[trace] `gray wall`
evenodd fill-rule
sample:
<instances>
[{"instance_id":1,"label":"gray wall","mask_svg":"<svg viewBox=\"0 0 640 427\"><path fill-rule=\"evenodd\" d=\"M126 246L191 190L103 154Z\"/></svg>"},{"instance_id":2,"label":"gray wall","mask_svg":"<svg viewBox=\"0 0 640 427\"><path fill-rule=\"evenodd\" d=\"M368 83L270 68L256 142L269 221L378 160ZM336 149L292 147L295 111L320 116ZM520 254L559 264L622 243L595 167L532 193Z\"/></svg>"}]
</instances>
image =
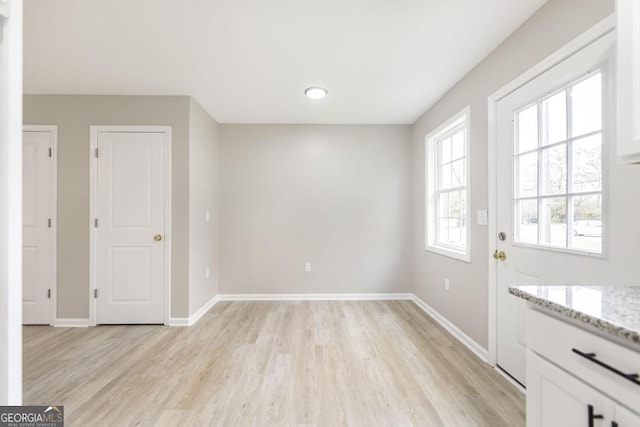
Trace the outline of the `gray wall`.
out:
<instances>
[{"instance_id":1,"label":"gray wall","mask_svg":"<svg viewBox=\"0 0 640 427\"><path fill-rule=\"evenodd\" d=\"M218 289L218 160L219 131L217 123L195 100L191 98L190 107L189 137L190 141L189 159L189 215L190 219L189 236L189 315L193 314L210 300L217 295ZM206 210L210 212L210 220L206 222L205 217ZM209 278L204 277L206 267L210 270Z\"/></svg>"},{"instance_id":2,"label":"gray wall","mask_svg":"<svg viewBox=\"0 0 640 427\"><path fill-rule=\"evenodd\" d=\"M187 317L189 309L188 287L189 283L189 122L190 98L186 96L99 96L25 95L24 100L24 124L58 125L58 238L57 242L58 272L57 318L89 318L89 126L94 125L172 125L172 201L172 317Z\"/></svg>"},{"instance_id":3,"label":"gray wall","mask_svg":"<svg viewBox=\"0 0 640 427\"><path fill-rule=\"evenodd\" d=\"M495 50L422 116L413 125L413 280L415 293L479 344L486 348L488 340L487 328L488 316L488 232L486 226L476 226L475 211L488 208L487 136L488 132L487 100L488 96L604 18L614 12L614 0L551 0ZM424 251L424 205L425 199L424 176L424 137L432 130L467 105L471 105L471 183L472 187L471 208L471 264ZM449 278L451 287L449 292L444 290L444 278Z\"/></svg>"},{"instance_id":4,"label":"gray wall","mask_svg":"<svg viewBox=\"0 0 640 427\"><path fill-rule=\"evenodd\" d=\"M410 245L411 149L410 126L270 125L222 125L220 153L220 293L374 293L411 291L410 276ZM312 272L304 273L305 261L312 262Z\"/></svg>"}]
</instances>

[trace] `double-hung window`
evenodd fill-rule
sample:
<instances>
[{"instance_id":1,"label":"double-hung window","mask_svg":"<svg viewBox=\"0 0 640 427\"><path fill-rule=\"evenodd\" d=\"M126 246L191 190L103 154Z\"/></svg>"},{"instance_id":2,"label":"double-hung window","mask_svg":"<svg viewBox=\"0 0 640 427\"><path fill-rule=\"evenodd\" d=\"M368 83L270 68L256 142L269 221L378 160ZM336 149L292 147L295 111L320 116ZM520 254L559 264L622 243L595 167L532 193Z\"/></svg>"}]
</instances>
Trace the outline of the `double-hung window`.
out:
<instances>
[{"instance_id":1,"label":"double-hung window","mask_svg":"<svg viewBox=\"0 0 640 427\"><path fill-rule=\"evenodd\" d=\"M426 250L470 262L469 242L470 238L470 230L468 222L469 204L469 107L467 107L429 134L425 139L426 167Z\"/></svg>"}]
</instances>

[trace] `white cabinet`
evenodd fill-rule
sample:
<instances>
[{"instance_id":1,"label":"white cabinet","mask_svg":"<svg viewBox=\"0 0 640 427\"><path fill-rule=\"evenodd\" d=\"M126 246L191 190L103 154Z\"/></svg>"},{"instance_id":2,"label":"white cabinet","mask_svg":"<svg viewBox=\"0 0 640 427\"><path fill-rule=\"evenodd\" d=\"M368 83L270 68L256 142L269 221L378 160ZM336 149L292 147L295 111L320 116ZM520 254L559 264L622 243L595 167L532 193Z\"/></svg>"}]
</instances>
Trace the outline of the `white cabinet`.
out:
<instances>
[{"instance_id":1,"label":"white cabinet","mask_svg":"<svg viewBox=\"0 0 640 427\"><path fill-rule=\"evenodd\" d=\"M528 427L640 427L640 405L640 385L621 374L632 374L640 371L640 353L581 328L530 307L527 311L527 403L526 418Z\"/></svg>"},{"instance_id":2,"label":"white cabinet","mask_svg":"<svg viewBox=\"0 0 640 427\"><path fill-rule=\"evenodd\" d=\"M588 426L590 418L594 426L609 426L614 417L615 405L613 401L568 373L530 351L527 356L527 397L526 418L528 427L551 427Z\"/></svg>"},{"instance_id":3,"label":"white cabinet","mask_svg":"<svg viewBox=\"0 0 640 427\"><path fill-rule=\"evenodd\" d=\"M626 163L640 163L640 0L617 0L617 112L617 151L619 159Z\"/></svg>"},{"instance_id":4,"label":"white cabinet","mask_svg":"<svg viewBox=\"0 0 640 427\"><path fill-rule=\"evenodd\" d=\"M615 421L618 425L612 424L612 427L639 426L640 426L640 416L630 411L623 407L617 407L615 414Z\"/></svg>"}]
</instances>

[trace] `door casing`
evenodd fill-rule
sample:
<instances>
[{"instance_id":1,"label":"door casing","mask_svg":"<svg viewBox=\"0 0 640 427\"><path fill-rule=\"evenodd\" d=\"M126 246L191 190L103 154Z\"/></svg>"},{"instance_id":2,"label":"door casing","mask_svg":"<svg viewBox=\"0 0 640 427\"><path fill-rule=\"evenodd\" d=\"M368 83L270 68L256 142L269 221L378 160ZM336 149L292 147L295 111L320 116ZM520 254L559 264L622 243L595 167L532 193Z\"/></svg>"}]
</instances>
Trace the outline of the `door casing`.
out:
<instances>
[{"instance_id":1,"label":"door casing","mask_svg":"<svg viewBox=\"0 0 640 427\"><path fill-rule=\"evenodd\" d=\"M97 147L99 132L150 132L165 133L165 151L164 155L165 165L164 190L165 202L165 229L164 238L165 242L164 261L165 286L164 291L164 324L169 326L171 314L171 126L90 126L90 150L89 154L90 172L90 214L89 218L90 238L90 269L89 292L89 325L96 326L96 300L93 295L96 288L96 229L93 224L97 214L97 161L95 154Z\"/></svg>"}]
</instances>

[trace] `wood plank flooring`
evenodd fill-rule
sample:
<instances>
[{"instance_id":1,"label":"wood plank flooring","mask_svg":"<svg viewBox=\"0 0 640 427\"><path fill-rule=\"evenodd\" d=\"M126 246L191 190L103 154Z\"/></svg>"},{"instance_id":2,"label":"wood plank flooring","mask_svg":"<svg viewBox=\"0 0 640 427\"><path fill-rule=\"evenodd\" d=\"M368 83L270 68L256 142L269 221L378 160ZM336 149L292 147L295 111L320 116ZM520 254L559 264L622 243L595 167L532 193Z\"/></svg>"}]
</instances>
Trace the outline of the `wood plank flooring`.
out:
<instances>
[{"instance_id":1,"label":"wood plank flooring","mask_svg":"<svg viewBox=\"0 0 640 427\"><path fill-rule=\"evenodd\" d=\"M489 366L480 361L410 301L306 301L302 302L219 302L194 327L134 326L101 326L93 328L60 328L24 326L24 404L64 404L66 426L271 426L281 425L336 426L524 426L524 396Z\"/></svg>"}]
</instances>

